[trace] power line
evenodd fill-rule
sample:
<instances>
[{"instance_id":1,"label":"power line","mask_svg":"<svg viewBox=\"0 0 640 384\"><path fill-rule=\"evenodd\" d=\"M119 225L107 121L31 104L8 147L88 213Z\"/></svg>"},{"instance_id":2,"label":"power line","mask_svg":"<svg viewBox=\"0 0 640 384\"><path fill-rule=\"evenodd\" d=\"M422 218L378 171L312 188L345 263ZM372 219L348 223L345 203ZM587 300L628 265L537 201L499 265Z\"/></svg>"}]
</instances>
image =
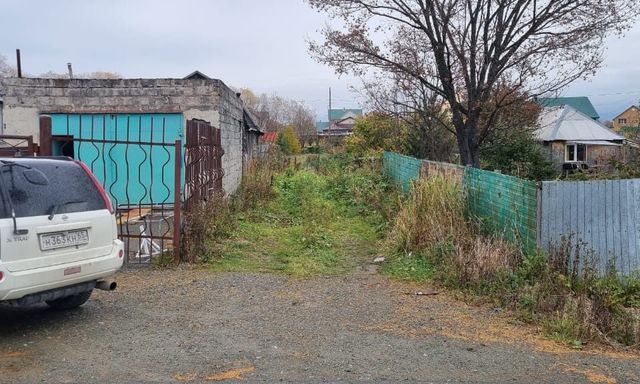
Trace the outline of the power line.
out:
<instances>
[{"instance_id":1,"label":"power line","mask_svg":"<svg viewBox=\"0 0 640 384\"><path fill-rule=\"evenodd\" d=\"M593 97L600 96L618 96L618 95L622 96L633 95L640 95L640 89L639 91L629 92L621 92L611 93L593 94L584 95L587 96Z\"/></svg>"}]
</instances>

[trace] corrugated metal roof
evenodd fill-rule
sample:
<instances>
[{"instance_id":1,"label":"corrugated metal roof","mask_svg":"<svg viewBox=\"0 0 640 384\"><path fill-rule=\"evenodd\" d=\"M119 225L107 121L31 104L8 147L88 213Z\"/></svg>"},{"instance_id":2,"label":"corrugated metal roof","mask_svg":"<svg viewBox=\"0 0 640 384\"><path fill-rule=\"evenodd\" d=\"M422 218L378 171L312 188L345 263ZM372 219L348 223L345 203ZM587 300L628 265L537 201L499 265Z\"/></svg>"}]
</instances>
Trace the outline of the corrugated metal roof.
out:
<instances>
[{"instance_id":1,"label":"corrugated metal roof","mask_svg":"<svg viewBox=\"0 0 640 384\"><path fill-rule=\"evenodd\" d=\"M343 118L348 114L352 114L354 117L358 117L363 115L363 110L361 109L330 109L329 112L329 117L331 121L335 120L339 120Z\"/></svg>"},{"instance_id":2,"label":"corrugated metal roof","mask_svg":"<svg viewBox=\"0 0 640 384\"><path fill-rule=\"evenodd\" d=\"M259 140L266 143L275 143L277 139L278 135L278 132L267 132L262 136L261 136Z\"/></svg>"},{"instance_id":3,"label":"corrugated metal roof","mask_svg":"<svg viewBox=\"0 0 640 384\"><path fill-rule=\"evenodd\" d=\"M581 144L592 145L613 146L620 146L623 144L609 141L595 140L576 140L578 141L567 142L570 143Z\"/></svg>"},{"instance_id":4,"label":"corrugated metal roof","mask_svg":"<svg viewBox=\"0 0 640 384\"><path fill-rule=\"evenodd\" d=\"M554 107L546 108L542 111L538 120L539 128L533 133L538 140L545 141L622 141L624 138L600 123L570 106L566 105L561 107Z\"/></svg>"},{"instance_id":5,"label":"corrugated metal roof","mask_svg":"<svg viewBox=\"0 0 640 384\"><path fill-rule=\"evenodd\" d=\"M542 107L558 107L568 105L588 116L593 119L598 120L600 117L591 102L589 98L584 96L582 97L567 97L545 98L538 98L537 101Z\"/></svg>"},{"instance_id":6,"label":"corrugated metal roof","mask_svg":"<svg viewBox=\"0 0 640 384\"><path fill-rule=\"evenodd\" d=\"M325 129L329 128L330 124L329 122L318 121L317 123L316 121L316 128L317 132L321 132Z\"/></svg>"},{"instance_id":7,"label":"corrugated metal roof","mask_svg":"<svg viewBox=\"0 0 640 384\"><path fill-rule=\"evenodd\" d=\"M260 121L254 116L252 112L245 107L243 107L243 117L246 129L249 131L258 132L256 133L262 134L266 131L265 130L261 125L256 122Z\"/></svg>"}]
</instances>

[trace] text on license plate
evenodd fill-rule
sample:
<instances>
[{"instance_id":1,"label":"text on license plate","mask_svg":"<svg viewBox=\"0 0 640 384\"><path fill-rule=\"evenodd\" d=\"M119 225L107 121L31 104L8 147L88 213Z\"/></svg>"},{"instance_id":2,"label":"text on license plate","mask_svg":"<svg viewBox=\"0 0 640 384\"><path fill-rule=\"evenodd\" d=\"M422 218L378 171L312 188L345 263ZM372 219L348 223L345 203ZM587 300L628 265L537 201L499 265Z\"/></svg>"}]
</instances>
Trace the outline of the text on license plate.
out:
<instances>
[{"instance_id":1,"label":"text on license plate","mask_svg":"<svg viewBox=\"0 0 640 384\"><path fill-rule=\"evenodd\" d=\"M41 250L47 250L86 244L89 243L88 230L84 229L84 230L67 231L63 232L42 234L40 236L40 246Z\"/></svg>"}]
</instances>

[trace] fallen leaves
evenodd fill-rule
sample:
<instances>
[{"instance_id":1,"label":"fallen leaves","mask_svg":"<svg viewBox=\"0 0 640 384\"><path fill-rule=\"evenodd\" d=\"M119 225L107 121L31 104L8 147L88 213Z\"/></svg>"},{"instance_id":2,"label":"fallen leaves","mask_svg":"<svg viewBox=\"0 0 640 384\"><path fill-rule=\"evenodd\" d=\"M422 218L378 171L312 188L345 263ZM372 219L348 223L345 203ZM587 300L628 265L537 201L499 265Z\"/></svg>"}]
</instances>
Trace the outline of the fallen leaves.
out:
<instances>
[{"instance_id":1,"label":"fallen leaves","mask_svg":"<svg viewBox=\"0 0 640 384\"><path fill-rule=\"evenodd\" d=\"M566 364L557 364L556 367L561 369L566 372L581 375L585 377L590 383L599 384L616 384L617 380L603 373L596 367L592 368L581 368L570 366Z\"/></svg>"},{"instance_id":2,"label":"fallen leaves","mask_svg":"<svg viewBox=\"0 0 640 384\"><path fill-rule=\"evenodd\" d=\"M187 382L199 380L200 381L214 381L237 380L243 380L242 376L248 373L255 371L255 367L251 366L236 368L221 372L207 375L201 375L194 373L176 374L174 377L176 381L183 382Z\"/></svg>"},{"instance_id":3,"label":"fallen leaves","mask_svg":"<svg viewBox=\"0 0 640 384\"><path fill-rule=\"evenodd\" d=\"M206 380L212 381L216 381L233 380L233 379L240 380L242 379L242 375L248 373L252 372L256 369L253 367L245 367L243 368L238 368L223 372L211 375L206 377Z\"/></svg>"}]
</instances>

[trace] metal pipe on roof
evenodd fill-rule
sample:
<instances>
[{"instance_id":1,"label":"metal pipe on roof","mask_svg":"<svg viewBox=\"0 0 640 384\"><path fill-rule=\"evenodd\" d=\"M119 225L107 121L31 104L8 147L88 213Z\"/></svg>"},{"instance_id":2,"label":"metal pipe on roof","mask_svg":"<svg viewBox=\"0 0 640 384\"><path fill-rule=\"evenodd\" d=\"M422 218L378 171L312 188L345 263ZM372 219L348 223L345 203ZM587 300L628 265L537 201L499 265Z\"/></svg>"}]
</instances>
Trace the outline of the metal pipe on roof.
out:
<instances>
[{"instance_id":1,"label":"metal pipe on roof","mask_svg":"<svg viewBox=\"0 0 640 384\"><path fill-rule=\"evenodd\" d=\"M20 78L22 77L21 60L20 49L16 49L16 53L17 69L17 77Z\"/></svg>"}]
</instances>

